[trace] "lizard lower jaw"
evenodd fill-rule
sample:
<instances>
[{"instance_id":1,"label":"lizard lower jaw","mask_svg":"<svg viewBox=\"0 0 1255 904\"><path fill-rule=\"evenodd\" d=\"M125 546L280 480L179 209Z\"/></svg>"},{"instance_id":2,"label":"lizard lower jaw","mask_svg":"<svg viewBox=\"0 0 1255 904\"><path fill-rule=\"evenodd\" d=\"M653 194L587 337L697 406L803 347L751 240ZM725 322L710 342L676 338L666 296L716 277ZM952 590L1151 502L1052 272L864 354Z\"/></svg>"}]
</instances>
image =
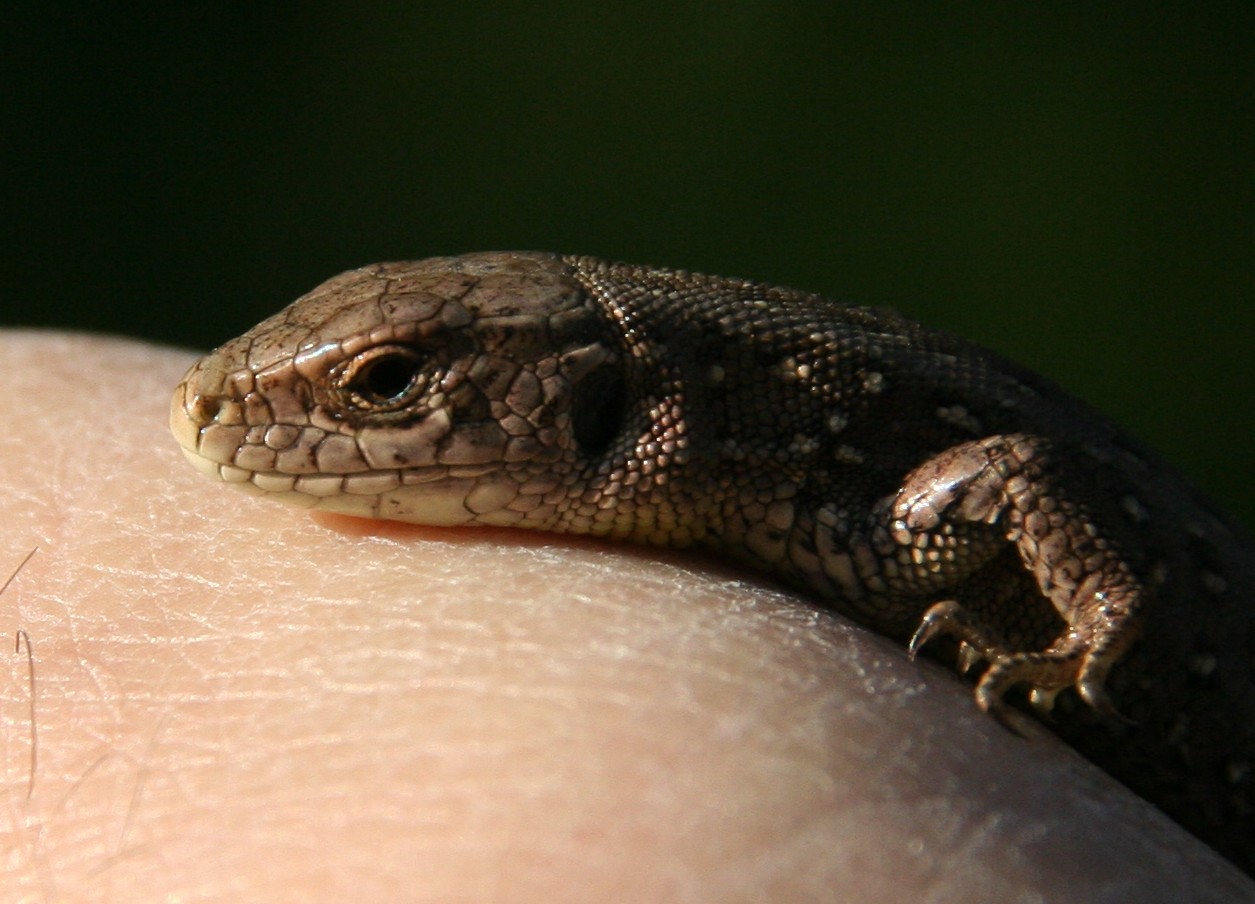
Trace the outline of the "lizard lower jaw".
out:
<instances>
[{"instance_id":1,"label":"lizard lower jaw","mask_svg":"<svg viewBox=\"0 0 1255 904\"><path fill-rule=\"evenodd\" d=\"M181 451L195 469L206 476L249 492L289 504L341 514L445 526L479 523L497 523L498 519L478 516L467 508L466 499L485 469L481 467L427 470L422 472L379 471L348 475L318 474L295 475L276 472L255 471L218 462L184 446Z\"/></svg>"}]
</instances>

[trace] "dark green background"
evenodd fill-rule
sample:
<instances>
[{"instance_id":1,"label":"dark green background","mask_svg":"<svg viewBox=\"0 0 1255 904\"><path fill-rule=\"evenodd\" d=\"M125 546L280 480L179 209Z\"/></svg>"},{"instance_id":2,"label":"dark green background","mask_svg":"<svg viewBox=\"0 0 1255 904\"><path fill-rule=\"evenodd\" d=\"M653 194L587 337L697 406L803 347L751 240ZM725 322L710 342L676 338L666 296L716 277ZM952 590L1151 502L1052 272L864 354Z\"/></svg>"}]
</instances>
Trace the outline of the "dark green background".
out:
<instances>
[{"instance_id":1,"label":"dark green background","mask_svg":"<svg viewBox=\"0 0 1255 904\"><path fill-rule=\"evenodd\" d=\"M1055 377L1154 444L1248 523L1255 523L1251 304L1254 269L1255 4L1087 4L583 3L152 6L6 7L0 14L0 82L4 109L0 164L6 237L1 251L0 322L103 330L203 348L227 339L334 272L371 261L496 248L545 248L764 279L903 310L976 339Z\"/></svg>"}]
</instances>

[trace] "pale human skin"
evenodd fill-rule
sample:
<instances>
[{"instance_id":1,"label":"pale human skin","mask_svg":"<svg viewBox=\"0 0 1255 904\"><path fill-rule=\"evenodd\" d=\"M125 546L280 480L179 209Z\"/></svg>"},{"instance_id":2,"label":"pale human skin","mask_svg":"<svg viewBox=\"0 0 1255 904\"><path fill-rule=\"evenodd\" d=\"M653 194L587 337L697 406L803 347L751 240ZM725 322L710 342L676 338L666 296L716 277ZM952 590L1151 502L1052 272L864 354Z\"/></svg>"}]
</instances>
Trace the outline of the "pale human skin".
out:
<instances>
[{"instance_id":1,"label":"pale human skin","mask_svg":"<svg viewBox=\"0 0 1255 904\"><path fill-rule=\"evenodd\" d=\"M26 632L33 650L37 755L32 780L30 675L25 645L0 673L2 899L92 901L724 902L729 901L1253 901L1255 883L1028 721L1018 738L975 710L969 687L935 662L910 663L904 651L761 579L703 557L521 532L425 529L314 516L205 480L185 463L164 425L170 392L195 354L114 339L41 333L0 333L0 574L40 549L0 598L2 633Z\"/></svg>"}]
</instances>

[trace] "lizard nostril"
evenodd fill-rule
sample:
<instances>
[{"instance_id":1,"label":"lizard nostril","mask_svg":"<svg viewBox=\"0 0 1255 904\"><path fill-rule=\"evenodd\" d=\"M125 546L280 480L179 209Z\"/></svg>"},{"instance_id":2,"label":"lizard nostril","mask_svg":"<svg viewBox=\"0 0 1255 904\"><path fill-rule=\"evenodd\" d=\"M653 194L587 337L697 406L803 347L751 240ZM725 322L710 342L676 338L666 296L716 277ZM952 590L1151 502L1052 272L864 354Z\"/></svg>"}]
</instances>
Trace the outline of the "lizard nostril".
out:
<instances>
[{"instance_id":1,"label":"lizard nostril","mask_svg":"<svg viewBox=\"0 0 1255 904\"><path fill-rule=\"evenodd\" d=\"M207 425L217 419L222 407L220 398L216 397L205 396L198 393L193 393L187 406L188 416L199 425Z\"/></svg>"}]
</instances>

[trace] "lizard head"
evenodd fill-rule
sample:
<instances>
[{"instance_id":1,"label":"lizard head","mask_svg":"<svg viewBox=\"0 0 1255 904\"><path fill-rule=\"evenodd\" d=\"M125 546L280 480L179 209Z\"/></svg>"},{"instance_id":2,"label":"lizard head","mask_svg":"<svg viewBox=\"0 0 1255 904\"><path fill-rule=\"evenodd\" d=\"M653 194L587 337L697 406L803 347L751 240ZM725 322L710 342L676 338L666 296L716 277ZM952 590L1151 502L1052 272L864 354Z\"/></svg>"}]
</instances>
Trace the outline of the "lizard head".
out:
<instances>
[{"instance_id":1,"label":"lizard head","mask_svg":"<svg viewBox=\"0 0 1255 904\"><path fill-rule=\"evenodd\" d=\"M171 406L170 425L187 458L202 472L245 488L311 507L357 515L431 524L512 524L553 528L569 518L573 502L586 487L588 473L623 432L624 352L616 331L562 258L549 254L491 253L369 266L337 276L193 365L177 388Z\"/></svg>"}]
</instances>

